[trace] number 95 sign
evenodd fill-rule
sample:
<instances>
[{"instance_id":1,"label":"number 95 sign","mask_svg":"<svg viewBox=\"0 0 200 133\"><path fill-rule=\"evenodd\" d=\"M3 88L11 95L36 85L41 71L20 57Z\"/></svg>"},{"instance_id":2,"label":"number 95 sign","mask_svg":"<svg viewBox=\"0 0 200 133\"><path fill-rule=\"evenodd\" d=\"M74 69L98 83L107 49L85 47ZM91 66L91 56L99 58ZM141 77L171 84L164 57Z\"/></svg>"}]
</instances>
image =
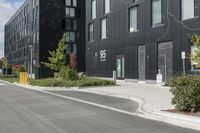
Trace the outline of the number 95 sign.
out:
<instances>
[{"instance_id":1,"label":"number 95 sign","mask_svg":"<svg viewBox=\"0 0 200 133\"><path fill-rule=\"evenodd\" d=\"M106 50L101 50L100 53L100 61L106 61Z\"/></svg>"}]
</instances>

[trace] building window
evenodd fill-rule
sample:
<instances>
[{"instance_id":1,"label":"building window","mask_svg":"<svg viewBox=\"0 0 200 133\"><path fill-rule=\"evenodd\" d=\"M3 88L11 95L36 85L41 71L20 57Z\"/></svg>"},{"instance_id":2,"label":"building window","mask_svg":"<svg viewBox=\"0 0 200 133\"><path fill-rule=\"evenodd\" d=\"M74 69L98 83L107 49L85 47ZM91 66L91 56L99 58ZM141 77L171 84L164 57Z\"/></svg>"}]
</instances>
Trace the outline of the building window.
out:
<instances>
[{"instance_id":1,"label":"building window","mask_svg":"<svg viewBox=\"0 0 200 133\"><path fill-rule=\"evenodd\" d=\"M182 20L189 19L194 17L194 8L195 4L194 6L194 0L182 0Z\"/></svg>"},{"instance_id":2,"label":"building window","mask_svg":"<svg viewBox=\"0 0 200 133\"><path fill-rule=\"evenodd\" d=\"M67 32L66 35L66 41L69 42L75 42L75 32Z\"/></svg>"},{"instance_id":3,"label":"building window","mask_svg":"<svg viewBox=\"0 0 200 133\"><path fill-rule=\"evenodd\" d=\"M77 0L73 0L73 6L77 6Z\"/></svg>"},{"instance_id":4,"label":"building window","mask_svg":"<svg viewBox=\"0 0 200 133\"><path fill-rule=\"evenodd\" d=\"M156 26L161 24L162 22L162 12L161 14L162 10L161 12L162 8L161 10L162 3L161 5L161 0L152 0L152 26Z\"/></svg>"},{"instance_id":5,"label":"building window","mask_svg":"<svg viewBox=\"0 0 200 133\"><path fill-rule=\"evenodd\" d=\"M200 70L200 63L196 62L191 60L191 70ZM191 55L195 55L195 52L197 48L195 46L191 46Z\"/></svg>"},{"instance_id":6,"label":"building window","mask_svg":"<svg viewBox=\"0 0 200 133\"><path fill-rule=\"evenodd\" d=\"M91 3L91 15L92 19L95 19L96 17L96 0L92 0Z\"/></svg>"},{"instance_id":7,"label":"building window","mask_svg":"<svg viewBox=\"0 0 200 133\"><path fill-rule=\"evenodd\" d=\"M65 5L68 6L77 6L77 0L65 0Z\"/></svg>"},{"instance_id":8,"label":"building window","mask_svg":"<svg viewBox=\"0 0 200 133\"><path fill-rule=\"evenodd\" d=\"M73 49L72 54L73 52L76 56L77 54L77 44L73 44Z\"/></svg>"},{"instance_id":9,"label":"building window","mask_svg":"<svg viewBox=\"0 0 200 133\"><path fill-rule=\"evenodd\" d=\"M75 8L72 8L66 7L66 16L75 17Z\"/></svg>"},{"instance_id":10,"label":"building window","mask_svg":"<svg viewBox=\"0 0 200 133\"><path fill-rule=\"evenodd\" d=\"M101 39L106 39L107 37L107 18L103 18L101 21Z\"/></svg>"},{"instance_id":11,"label":"building window","mask_svg":"<svg viewBox=\"0 0 200 133\"><path fill-rule=\"evenodd\" d=\"M138 7L133 7L129 9L129 32L132 32L137 31L138 27L137 26L137 13Z\"/></svg>"},{"instance_id":12,"label":"building window","mask_svg":"<svg viewBox=\"0 0 200 133\"><path fill-rule=\"evenodd\" d=\"M67 30L71 30L71 20L70 19L66 19L66 23L65 21L66 27L65 25L66 29Z\"/></svg>"},{"instance_id":13,"label":"building window","mask_svg":"<svg viewBox=\"0 0 200 133\"><path fill-rule=\"evenodd\" d=\"M66 6L71 6L71 0L65 0L66 4L65 2Z\"/></svg>"},{"instance_id":14,"label":"building window","mask_svg":"<svg viewBox=\"0 0 200 133\"><path fill-rule=\"evenodd\" d=\"M94 41L94 23L90 23L92 24L89 24L89 39L90 43L92 41Z\"/></svg>"},{"instance_id":15,"label":"building window","mask_svg":"<svg viewBox=\"0 0 200 133\"><path fill-rule=\"evenodd\" d=\"M65 23L66 27L65 25L67 31L68 30L72 30L76 31L77 29L77 21L75 20L70 19L66 19Z\"/></svg>"},{"instance_id":16,"label":"building window","mask_svg":"<svg viewBox=\"0 0 200 133\"><path fill-rule=\"evenodd\" d=\"M104 13L106 14L110 12L111 10L111 0L104 0L104 11L105 9Z\"/></svg>"}]
</instances>

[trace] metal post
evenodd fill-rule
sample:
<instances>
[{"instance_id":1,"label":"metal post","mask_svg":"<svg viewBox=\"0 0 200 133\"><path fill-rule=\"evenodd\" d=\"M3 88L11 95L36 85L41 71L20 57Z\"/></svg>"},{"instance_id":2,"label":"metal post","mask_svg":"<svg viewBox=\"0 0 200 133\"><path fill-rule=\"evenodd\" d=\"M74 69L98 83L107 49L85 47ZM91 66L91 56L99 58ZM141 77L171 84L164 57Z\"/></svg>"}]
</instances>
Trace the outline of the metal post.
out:
<instances>
[{"instance_id":1,"label":"metal post","mask_svg":"<svg viewBox=\"0 0 200 133\"><path fill-rule=\"evenodd\" d=\"M30 69L31 79L32 77L32 50L33 52L32 48L30 49L31 53L31 60L30 65Z\"/></svg>"},{"instance_id":2,"label":"metal post","mask_svg":"<svg viewBox=\"0 0 200 133\"><path fill-rule=\"evenodd\" d=\"M31 45L29 46L30 50L30 59L31 57L30 62L30 76L31 74L30 78L32 78L32 74L33 62L33 54L32 56L33 52L33 46Z\"/></svg>"},{"instance_id":3,"label":"metal post","mask_svg":"<svg viewBox=\"0 0 200 133\"><path fill-rule=\"evenodd\" d=\"M185 67L185 59L183 59L183 74L186 74Z\"/></svg>"},{"instance_id":4,"label":"metal post","mask_svg":"<svg viewBox=\"0 0 200 133\"><path fill-rule=\"evenodd\" d=\"M167 54L165 52L164 57L164 73L165 79L164 77L164 82L166 82L167 78Z\"/></svg>"},{"instance_id":5,"label":"metal post","mask_svg":"<svg viewBox=\"0 0 200 133\"><path fill-rule=\"evenodd\" d=\"M116 85L116 71L113 71L113 80Z\"/></svg>"},{"instance_id":6,"label":"metal post","mask_svg":"<svg viewBox=\"0 0 200 133\"><path fill-rule=\"evenodd\" d=\"M182 51L181 53L181 57L183 61L183 74L186 74L185 65L186 54L185 51Z\"/></svg>"}]
</instances>

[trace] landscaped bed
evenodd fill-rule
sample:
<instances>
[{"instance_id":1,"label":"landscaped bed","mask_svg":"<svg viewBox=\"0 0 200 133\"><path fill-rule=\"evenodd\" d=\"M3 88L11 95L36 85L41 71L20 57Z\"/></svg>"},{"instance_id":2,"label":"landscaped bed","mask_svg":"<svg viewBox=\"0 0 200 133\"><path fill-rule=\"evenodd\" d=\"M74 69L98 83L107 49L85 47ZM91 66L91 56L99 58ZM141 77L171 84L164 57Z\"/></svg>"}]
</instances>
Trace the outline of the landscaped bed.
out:
<instances>
[{"instance_id":1,"label":"landscaped bed","mask_svg":"<svg viewBox=\"0 0 200 133\"><path fill-rule=\"evenodd\" d=\"M89 78L83 77L85 78L81 78L77 80L72 81L70 80L66 80L50 78L46 79L38 79L40 80L31 79L29 80L29 84L34 86L49 87L79 87L96 86L102 86L115 85L113 81L106 80L94 78Z\"/></svg>"},{"instance_id":2,"label":"landscaped bed","mask_svg":"<svg viewBox=\"0 0 200 133\"><path fill-rule=\"evenodd\" d=\"M8 76L4 75L0 75L0 79L6 81L10 82L11 83L18 82L19 80L17 76L13 75L6 75Z\"/></svg>"}]
</instances>

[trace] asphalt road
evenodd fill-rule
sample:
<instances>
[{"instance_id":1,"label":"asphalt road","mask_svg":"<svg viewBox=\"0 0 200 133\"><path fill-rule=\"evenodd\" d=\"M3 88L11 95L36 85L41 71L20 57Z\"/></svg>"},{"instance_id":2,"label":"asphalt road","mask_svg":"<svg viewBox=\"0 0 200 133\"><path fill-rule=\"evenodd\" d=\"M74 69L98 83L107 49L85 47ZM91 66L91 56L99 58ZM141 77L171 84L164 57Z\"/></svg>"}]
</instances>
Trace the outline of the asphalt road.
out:
<instances>
[{"instance_id":1,"label":"asphalt road","mask_svg":"<svg viewBox=\"0 0 200 133\"><path fill-rule=\"evenodd\" d=\"M163 123L144 119L142 118L121 113L90 105L62 98L36 91L28 90L22 88L7 84L0 83L0 133L199 133L199 131L192 130L178 127Z\"/></svg>"},{"instance_id":2,"label":"asphalt road","mask_svg":"<svg viewBox=\"0 0 200 133\"><path fill-rule=\"evenodd\" d=\"M138 103L127 99L114 97L103 95L93 93L85 92L72 91L69 90L65 91L47 91L49 92L65 96L70 97L77 98L82 100L87 101L94 103L95 103L106 106L111 107L122 110L129 112L135 113L137 110L139 106L139 104Z\"/></svg>"}]
</instances>

